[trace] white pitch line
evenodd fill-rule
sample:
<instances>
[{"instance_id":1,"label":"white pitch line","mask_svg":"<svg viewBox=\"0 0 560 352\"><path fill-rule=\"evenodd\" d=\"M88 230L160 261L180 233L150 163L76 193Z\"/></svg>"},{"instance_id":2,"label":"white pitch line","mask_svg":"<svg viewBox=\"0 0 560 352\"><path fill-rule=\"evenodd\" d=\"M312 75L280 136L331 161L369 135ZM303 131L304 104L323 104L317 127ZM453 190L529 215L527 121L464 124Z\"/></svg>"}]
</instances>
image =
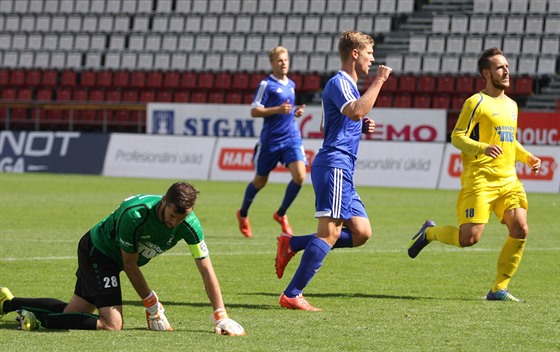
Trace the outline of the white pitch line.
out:
<instances>
[{"instance_id":1,"label":"white pitch line","mask_svg":"<svg viewBox=\"0 0 560 352\"><path fill-rule=\"evenodd\" d=\"M0 262L25 261L44 261L77 259L77 256L55 256L51 257L16 257L0 258ZM331 252L336 255L342 254L365 253L405 253L405 250L401 249L390 250L390 249L383 250L369 249L352 249L349 248L340 250L340 249ZM459 252L463 251L484 252L500 252L499 248L490 249L488 248L470 248L462 249L458 248L438 249L430 249L430 252ZM554 247L550 248L526 248L524 252L551 252L560 251L560 247ZM246 256L247 252L211 252L211 256ZM269 255L273 256L277 252L267 251L263 251L259 252L252 252L249 254L258 255ZM164 253L165 256L190 256L190 253Z\"/></svg>"}]
</instances>

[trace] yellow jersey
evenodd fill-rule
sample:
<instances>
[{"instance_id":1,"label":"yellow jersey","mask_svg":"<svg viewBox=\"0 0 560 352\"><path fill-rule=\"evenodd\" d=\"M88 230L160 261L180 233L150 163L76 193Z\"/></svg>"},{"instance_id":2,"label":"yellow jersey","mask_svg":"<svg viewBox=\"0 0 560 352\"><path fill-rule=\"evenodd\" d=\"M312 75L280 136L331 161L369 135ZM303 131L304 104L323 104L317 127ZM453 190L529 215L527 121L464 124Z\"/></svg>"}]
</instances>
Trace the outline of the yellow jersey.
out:
<instances>
[{"instance_id":1,"label":"yellow jersey","mask_svg":"<svg viewBox=\"0 0 560 352\"><path fill-rule=\"evenodd\" d=\"M462 188L468 188L500 186L517 178L515 164L516 160L526 163L530 153L526 151L516 139L518 111L517 103L505 95L498 98L491 97L483 91L473 95L466 100L461 111L457 122L451 136L452 144L461 151L463 170L461 177ZM495 158L485 155L485 151L489 145L499 145L504 153Z\"/></svg>"}]
</instances>

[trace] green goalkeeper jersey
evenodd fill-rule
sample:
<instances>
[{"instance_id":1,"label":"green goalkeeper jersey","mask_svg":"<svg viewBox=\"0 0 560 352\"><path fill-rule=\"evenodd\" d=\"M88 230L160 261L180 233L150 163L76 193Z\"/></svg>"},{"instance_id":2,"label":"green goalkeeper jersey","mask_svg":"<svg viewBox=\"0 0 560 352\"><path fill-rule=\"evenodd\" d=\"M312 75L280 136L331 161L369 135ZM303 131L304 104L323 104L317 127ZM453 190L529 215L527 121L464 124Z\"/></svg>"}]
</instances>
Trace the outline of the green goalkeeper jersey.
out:
<instances>
[{"instance_id":1,"label":"green goalkeeper jersey","mask_svg":"<svg viewBox=\"0 0 560 352\"><path fill-rule=\"evenodd\" d=\"M181 240L185 240L192 254L195 259L202 259L210 255L205 244L201 225L195 213L191 212L184 221L174 228L167 228L164 223L159 220L156 213L162 198L162 195L146 195L142 194L126 198L117 209L91 229L91 238L95 247L103 253L114 260L123 269L121 249L128 253L139 253L137 264L141 266L146 264L154 257L172 248Z\"/></svg>"}]
</instances>

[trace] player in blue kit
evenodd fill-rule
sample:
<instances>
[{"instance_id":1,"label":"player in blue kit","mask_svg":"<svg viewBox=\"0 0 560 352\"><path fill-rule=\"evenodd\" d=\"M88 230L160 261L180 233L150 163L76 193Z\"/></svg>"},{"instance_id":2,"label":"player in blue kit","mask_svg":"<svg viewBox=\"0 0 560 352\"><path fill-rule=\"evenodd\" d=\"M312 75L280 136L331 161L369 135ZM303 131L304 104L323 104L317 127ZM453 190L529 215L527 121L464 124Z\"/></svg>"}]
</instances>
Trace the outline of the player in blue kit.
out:
<instances>
[{"instance_id":1,"label":"player in blue kit","mask_svg":"<svg viewBox=\"0 0 560 352\"><path fill-rule=\"evenodd\" d=\"M324 138L322 147L314 158L311 170L312 181L316 199L315 204L316 209L315 216L318 220L317 233L304 236L292 236L285 234L279 235L276 262L277 277L281 278L287 264L296 252L305 249L299 266L290 283L281 296L279 302L284 308L316 311L321 309L310 305L302 294L303 290L314 276L321 266L325 257L332 248L355 247L365 244L372 235L371 225L364 207L353 183L353 178L358 152L359 143L362 133L372 133L375 125L373 121L366 116L371 110L384 83L388 78L392 69L383 65L379 65L375 78L364 94L360 96L357 84L359 78L366 76L374 60L373 53L374 40L368 35L355 31L346 31L341 34L338 48L341 61L341 70L326 84L322 97L323 119L322 123Z\"/></svg>"},{"instance_id":2,"label":"player in blue kit","mask_svg":"<svg viewBox=\"0 0 560 352\"><path fill-rule=\"evenodd\" d=\"M250 207L257 194L267 183L269 174L280 162L288 168L293 179L288 183L282 203L278 209L273 215L273 219L279 223L284 233L293 234L293 231L288 221L287 210L297 196L305 179L307 162L303 148L300 130L295 118L303 115L305 104L294 108L295 96L295 83L287 77L289 69L289 54L286 48L279 46L269 51L269 58L273 73L260 82L252 104L251 115L255 118L265 118L259 141L256 146L253 161L256 172L254 179L247 185L241 207L236 213L240 231L245 237L252 238L252 233L248 213Z\"/></svg>"},{"instance_id":3,"label":"player in blue kit","mask_svg":"<svg viewBox=\"0 0 560 352\"><path fill-rule=\"evenodd\" d=\"M123 326L123 315L120 273L123 270L145 306L148 329L169 331L173 330L165 314L164 308L155 292L150 288L140 268L157 256L172 248L179 242L186 242L198 269L214 312L215 333L231 335L244 335L245 331L240 325L228 317L224 304L219 283L213 268L200 223L193 210L198 192L193 186L185 182L177 182L170 186L165 195L137 195L125 199L116 210L102 220L83 236L78 245L78 263L77 278L73 296L68 303L50 298L25 298L13 295L7 287L0 287L0 316L10 312L18 311L21 330L29 331L41 328L56 329L107 330L121 330ZM98 315L93 314L97 309Z\"/></svg>"}]
</instances>

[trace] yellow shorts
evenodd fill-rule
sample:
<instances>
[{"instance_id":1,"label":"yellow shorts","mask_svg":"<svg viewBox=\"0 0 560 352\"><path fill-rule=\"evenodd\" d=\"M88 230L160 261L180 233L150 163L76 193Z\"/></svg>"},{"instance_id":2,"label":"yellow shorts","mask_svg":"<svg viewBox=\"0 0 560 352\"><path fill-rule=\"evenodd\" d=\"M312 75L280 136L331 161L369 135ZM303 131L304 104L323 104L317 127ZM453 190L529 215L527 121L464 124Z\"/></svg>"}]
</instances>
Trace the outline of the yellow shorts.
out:
<instances>
[{"instance_id":1,"label":"yellow shorts","mask_svg":"<svg viewBox=\"0 0 560 352\"><path fill-rule=\"evenodd\" d=\"M528 209L528 203L526 193L522 184L517 178L513 181L498 187L488 187L476 189L461 189L458 197L457 206L457 214L458 224L473 223L477 223L484 224L488 223L492 210L501 222L502 222L505 211L513 209L520 208Z\"/></svg>"}]
</instances>

